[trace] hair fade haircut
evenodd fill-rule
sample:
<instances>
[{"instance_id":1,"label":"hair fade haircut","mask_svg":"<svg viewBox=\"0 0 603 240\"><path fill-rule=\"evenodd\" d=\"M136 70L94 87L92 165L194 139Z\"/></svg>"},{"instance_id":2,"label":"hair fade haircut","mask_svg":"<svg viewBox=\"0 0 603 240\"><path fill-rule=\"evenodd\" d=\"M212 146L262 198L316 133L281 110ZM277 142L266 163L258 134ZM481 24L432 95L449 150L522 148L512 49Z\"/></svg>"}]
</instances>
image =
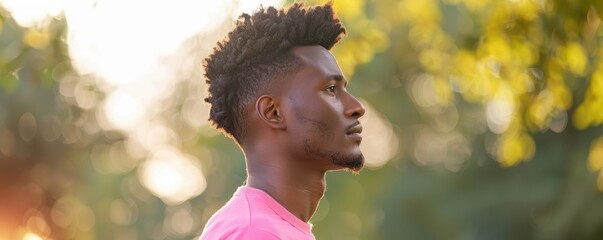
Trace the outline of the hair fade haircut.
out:
<instances>
[{"instance_id":1,"label":"hair fade haircut","mask_svg":"<svg viewBox=\"0 0 603 240\"><path fill-rule=\"evenodd\" d=\"M204 100L211 105L209 120L216 128L221 130L239 142L245 134L244 117L244 107L265 91L267 84L278 76L294 73L300 66L299 60L291 54L291 49L297 46L319 45L330 50L347 32L334 12L330 2L325 5L305 8L303 3L295 3L287 9L278 10L273 7L260 7L253 15L243 14L236 20L234 29L223 40L218 42L212 53L203 62L208 90L208 97Z\"/></svg>"}]
</instances>

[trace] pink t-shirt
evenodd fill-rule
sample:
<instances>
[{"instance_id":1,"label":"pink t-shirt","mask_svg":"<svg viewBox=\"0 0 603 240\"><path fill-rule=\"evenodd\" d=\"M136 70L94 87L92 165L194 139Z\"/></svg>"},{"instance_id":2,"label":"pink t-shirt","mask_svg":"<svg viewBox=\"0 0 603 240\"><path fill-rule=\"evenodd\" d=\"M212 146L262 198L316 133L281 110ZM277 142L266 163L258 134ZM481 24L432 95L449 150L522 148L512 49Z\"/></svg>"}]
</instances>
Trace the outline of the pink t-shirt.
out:
<instances>
[{"instance_id":1,"label":"pink t-shirt","mask_svg":"<svg viewBox=\"0 0 603 240\"><path fill-rule=\"evenodd\" d=\"M274 239L299 240L315 239L311 231L311 224L304 222L291 213L270 196L262 190L245 186L238 188L231 199L218 211L210 218L199 240L222 240L255 239L270 240Z\"/></svg>"}]
</instances>

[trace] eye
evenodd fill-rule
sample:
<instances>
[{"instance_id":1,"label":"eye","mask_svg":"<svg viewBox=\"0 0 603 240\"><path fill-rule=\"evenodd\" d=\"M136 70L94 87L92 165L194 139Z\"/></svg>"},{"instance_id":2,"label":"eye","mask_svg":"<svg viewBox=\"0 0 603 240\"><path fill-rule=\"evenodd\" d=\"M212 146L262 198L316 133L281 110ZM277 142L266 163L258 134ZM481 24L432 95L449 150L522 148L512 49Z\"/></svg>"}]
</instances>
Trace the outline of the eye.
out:
<instances>
[{"instance_id":1,"label":"eye","mask_svg":"<svg viewBox=\"0 0 603 240\"><path fill-rule=\"evenodd\" d=\"M326 90L329 92L334 93L336 92L336 88L335 85L332 85L328 86Z\"/></svg>"}]
</instances>

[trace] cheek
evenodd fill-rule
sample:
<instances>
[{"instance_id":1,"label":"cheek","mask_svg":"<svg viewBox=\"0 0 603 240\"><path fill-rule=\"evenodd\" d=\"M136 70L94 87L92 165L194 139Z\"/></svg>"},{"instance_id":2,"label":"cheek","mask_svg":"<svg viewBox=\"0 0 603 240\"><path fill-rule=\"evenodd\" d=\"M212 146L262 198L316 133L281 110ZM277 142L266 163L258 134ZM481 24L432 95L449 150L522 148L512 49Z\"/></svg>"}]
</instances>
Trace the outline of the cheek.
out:
<instances>
[{"instance_id":1,"label":"cheek","mask_svg":"<svg viewBox=\"0 0 603 240\"><path fill-rule=\"evenodd\" d=\"M344 131L342 126L343 108L341 102L337 102L336 99L330 96L314 95L316 96L304 98L304 101L290 101L291 104L286 107L289 118L288 125L295 137L305 136L305 138L323 138L327 141L333 139L335 133L339 131ZM313 139L323 142L321 139Z\"/></svg>"},{"instance_id":2,"label":"cheek","mask_svg":"<svg viewBox=\"0 0 603 240\"><path fill-rule=\"evenodd\" d=\"M333 109L326 107L316 112L311 116L313 119L311 129L314 135L321 138L317 140L326 144L333 143L337 138L339 133L343 133L343 129L340 117Z\"/></svg>"},{"instance_id":3,"label":"cheek","mask_svg":"<svg viewBox=\"0 0 603 240\"><path fill-rule=\"evenodd\" d=\"M326 122L319 121L315 122L313 127L320 137L324 139L331 139L333 136L333 127L328 124L327 122Z\"/></svg>"},{"instance_id":4,"label":"cheek","mask_svg":"<svg viewBox=\"0 0 603 240\"><path fill-rule=\"evenodd\" d=\"M333 121L328 120L324 113L310 112L303 113L298 111L294 120L293 118L289 125L292 134L297 138L304 140L316 141L323 142L332 140L334 135L335 129L336 127Z\"/></svg>"}]
</instances>

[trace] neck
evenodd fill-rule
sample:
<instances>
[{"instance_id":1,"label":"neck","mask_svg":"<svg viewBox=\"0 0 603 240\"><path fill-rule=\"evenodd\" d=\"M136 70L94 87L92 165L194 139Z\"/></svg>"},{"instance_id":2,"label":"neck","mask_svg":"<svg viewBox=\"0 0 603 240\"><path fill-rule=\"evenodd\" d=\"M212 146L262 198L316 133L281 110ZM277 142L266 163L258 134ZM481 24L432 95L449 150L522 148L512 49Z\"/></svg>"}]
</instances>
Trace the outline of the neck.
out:
<instances>
[{"instance_id":1,"label":"neck","mask_svg":"<svg viewBox=\"0 0 603 240\"><path fill-rule=\"evenodd\" d=\"M324 193L326 185L325 177L326 171L321 171L306 169L299 166L295 166L292 161L284 161L284 159L269 159L265 158L257 159L252 156L247 156L247 169L248 171L247 186L263 190L271 196L289 211L303 221L308 222L314 213Z\"/></svg>"}]
</instances>

